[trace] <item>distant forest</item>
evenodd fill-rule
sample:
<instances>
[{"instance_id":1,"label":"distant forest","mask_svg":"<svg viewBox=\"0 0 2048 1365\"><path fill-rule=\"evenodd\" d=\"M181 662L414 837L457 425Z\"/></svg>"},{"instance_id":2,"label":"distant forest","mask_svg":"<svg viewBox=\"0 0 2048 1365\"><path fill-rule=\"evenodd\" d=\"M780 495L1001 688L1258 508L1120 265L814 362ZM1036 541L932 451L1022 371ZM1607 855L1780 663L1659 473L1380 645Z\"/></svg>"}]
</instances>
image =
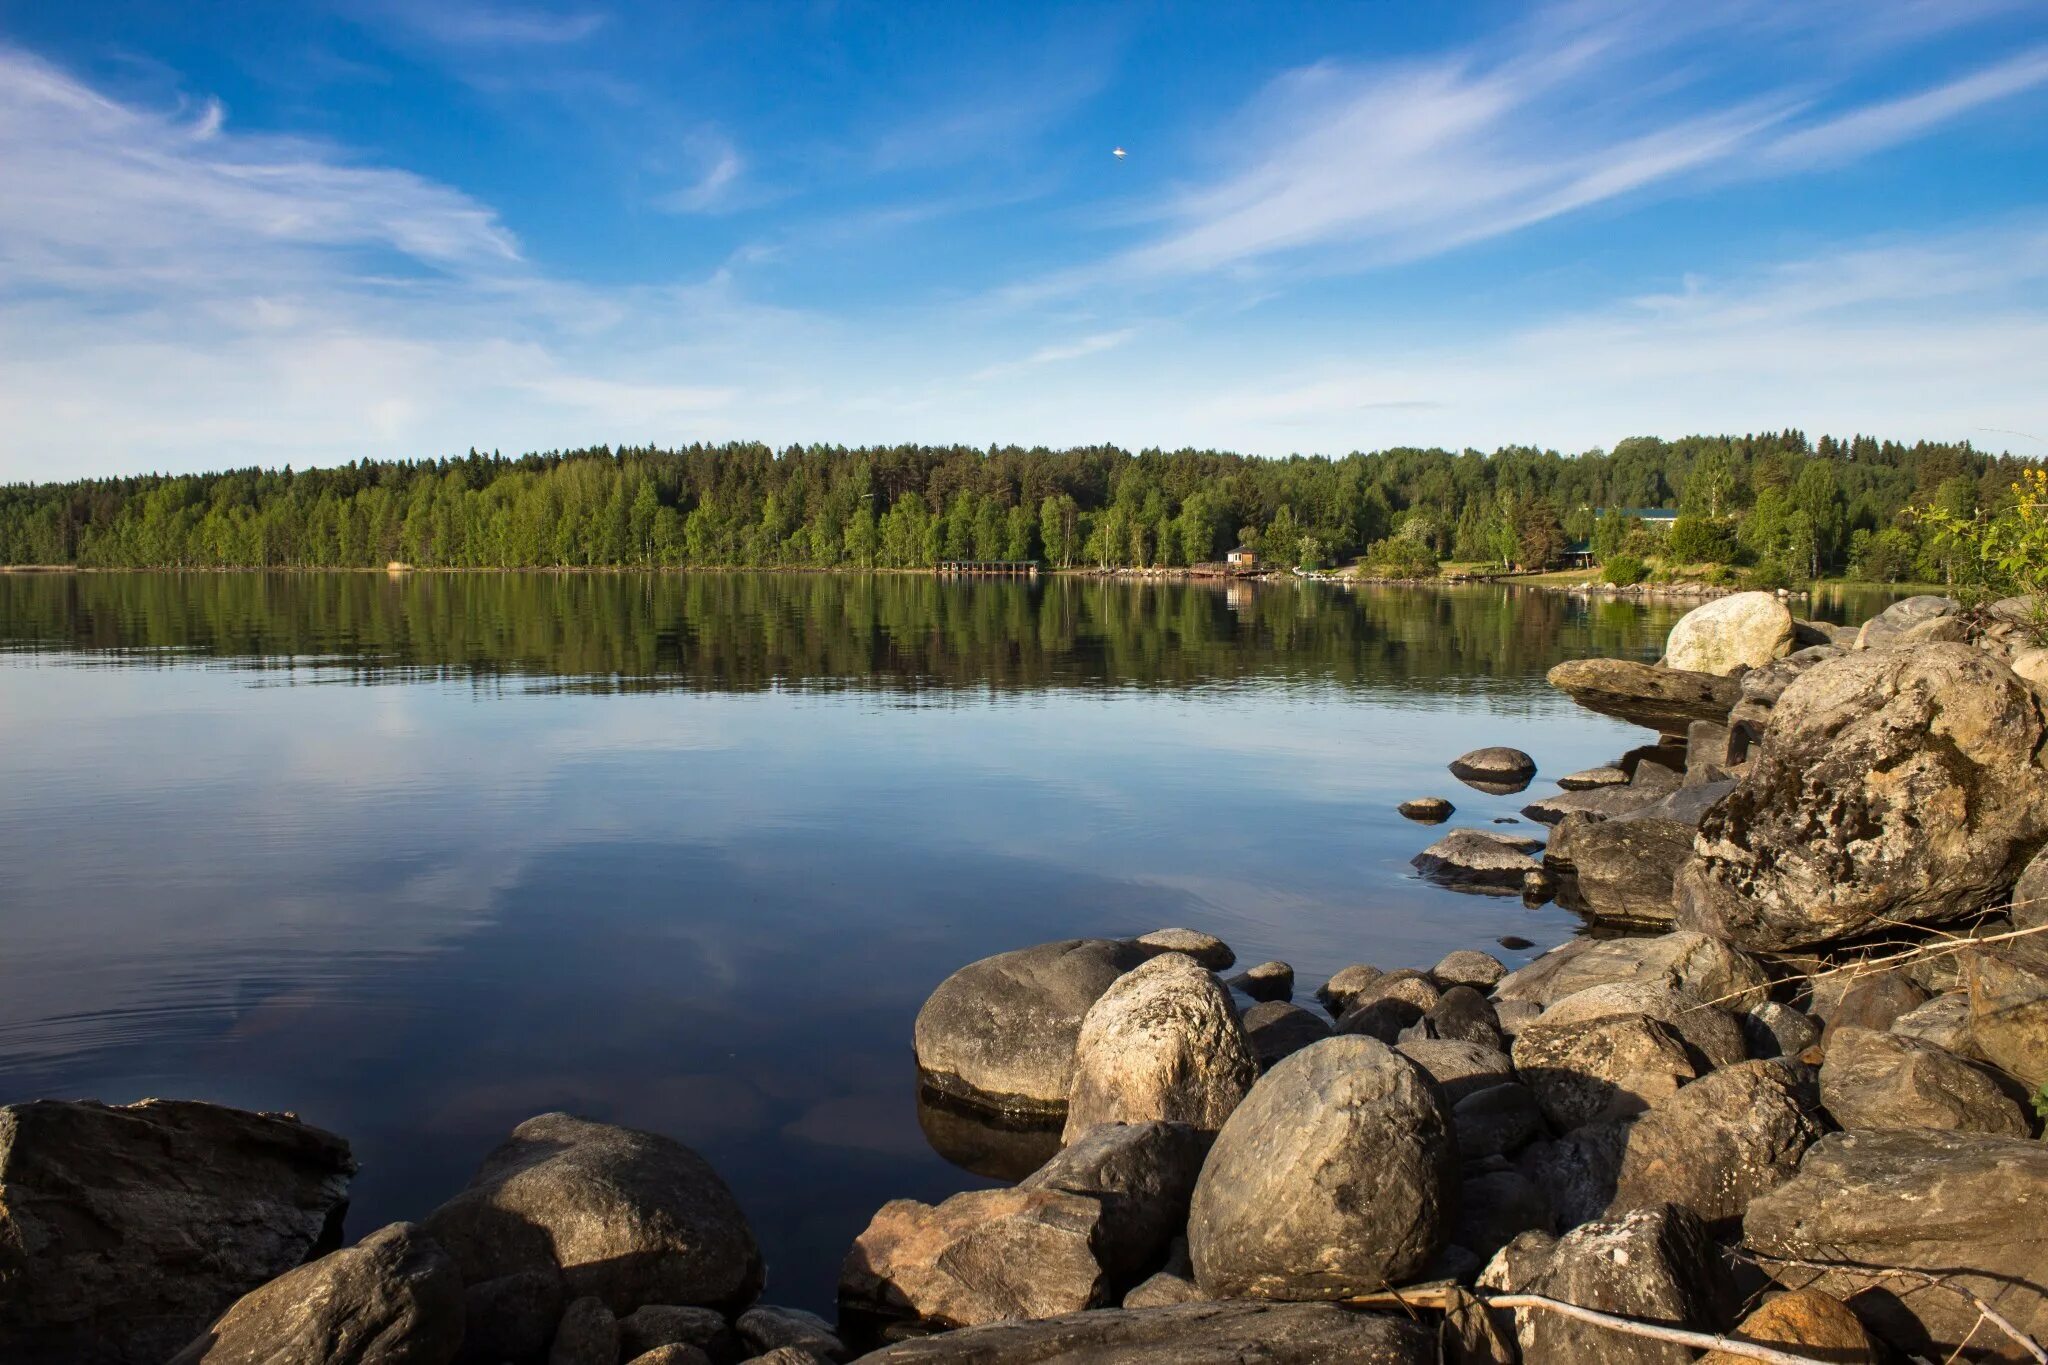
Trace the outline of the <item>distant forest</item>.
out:
<instances>
[{"instance_id":1,"label":"distant forest","mask_svg":"<svg viewBox=\"0 0 2048 1365\"><path fill-rule=\"evenodd\" d=\"M1611 451L1571 455L1514 446L1493 452L1399 449L1350 456L1267 459L1211 451L811 446L776 451L760 444L587 450L412 462L361 461L333 468L136 477L0 487L0 563L111 567L378 567L394 560L427 567L925 567L944 559L1039 560L1056 567L1171 567L1215 560L1243 545L1274 565L1318 567L1359 559L1394 572L1433 572L1439 560L1546 567L1579 542L1601 560L1656 556L1673 563L1742 565L1761 575L1808 577L1845 573L1880 581L1953 579L1955 551L1921 530L1916 510L1936 505L1966 517L1998 503L2027 461L1954 444L1808 437L1793 430L1768 435L1625 439ZM1647 533L1626 509L1680 511L1669 532Z\"/></svg>"}]
</instances>

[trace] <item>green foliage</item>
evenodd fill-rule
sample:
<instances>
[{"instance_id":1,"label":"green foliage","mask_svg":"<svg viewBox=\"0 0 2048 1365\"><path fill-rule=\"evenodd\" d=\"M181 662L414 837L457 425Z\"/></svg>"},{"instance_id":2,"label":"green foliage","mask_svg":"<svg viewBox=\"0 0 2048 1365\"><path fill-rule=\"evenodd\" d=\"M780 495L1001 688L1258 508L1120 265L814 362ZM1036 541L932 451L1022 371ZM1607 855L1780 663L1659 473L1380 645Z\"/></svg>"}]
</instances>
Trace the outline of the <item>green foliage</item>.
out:
<instances>
[{"instance_id":1,"label":"green foliage","mask_svg":"<svg viewBox=\"0 0 2048 1365\"><path fill-rule=\"evenodd\" d=\"M1680 515L1670 528L1668 544L1669 557L1678 562L1691 564L1704 563L1725 564L1735 557L1736 541L1731 523L1705 516Z\"/></svg>"},{"instance_id":2,"label":"green foliage","mask_svg":"<svg viewBox=\"0 0 2048 1365\"><path fill-rule=\"evenodd\" d=\"M1439 572L1440 564L1436 556L1420 538L1396 535L1382 539L1370 547L1364 561L1367 572L1374 576L1398 579L1417 579L1433 577Z\"/></svg>"},{"instance_id":3,"label":"green foliage","mask_svg":"<svg viewBox=\"0 0 2048 1365\"><path fill-rule=\"evenodd\" d=\"M1624 553L1611 556L1603 566L1603 579L1613 586L1629 586L1642 582L1648 575L1648 569L1643 560L1633 555Z\"/></svg>"},{"instance_id":4,"label":"green foliage","mask_svg":"<svg viewBox=\"0 0 2048 1365\"><path fill-rule=\"evenodd\" d=\"M1940 498L1918 511L1936 556L1947 572L1950 583L1986 594L2002 592L2038 596L2048 591L2048 470L2037 467L2022 471L1996 506L1965 511Z\"/></svg>"},{"instance_id":5,"label":"green foliage","mask_svg":"<svg viewBox=\"0 0 2048 1365\"><path fill-rule=\"evenodd\" d=\"M1697 559L1775 561L1802 576L1844 569L1882 540L1879 569L1957 582L1974 572L1976 547L1943 530L1999 505L2022 466L1957 445L1840 441L1793 432L1637 440L1577 456L1512 446L1491 453L1405 448L1335 458L1258 459L1211 451L813 446L773 450L760 444L591 450L409 462L362 461L324 470L245 470L0 487L0 562L119 567L379 567L393 558L424 567L928 566L940 557L1039 558L1058 566L1184 565L1212 560L1240 541L1280 566L1341 562L1395 536L1437 555L1541 567L1556 561L1565 537L1590 539L1597 557L1664 557L1663 536L1606 509L1685 506L1676 535L1709 536L1725 552Z\"/></svg>"},{"instance_id":6,"label":"green foliage","mask_svg":"<svg viewBox=\"0 0 2048 1365\"><path fill-rule=\"evenodd\" d=\"M1770 558L1760 562L1749 571L1745 579L1747 587L1758 590L1775 590L1790 587L1794 580L1793 570L1782 558Z\"/></svg>"}]
</instances>

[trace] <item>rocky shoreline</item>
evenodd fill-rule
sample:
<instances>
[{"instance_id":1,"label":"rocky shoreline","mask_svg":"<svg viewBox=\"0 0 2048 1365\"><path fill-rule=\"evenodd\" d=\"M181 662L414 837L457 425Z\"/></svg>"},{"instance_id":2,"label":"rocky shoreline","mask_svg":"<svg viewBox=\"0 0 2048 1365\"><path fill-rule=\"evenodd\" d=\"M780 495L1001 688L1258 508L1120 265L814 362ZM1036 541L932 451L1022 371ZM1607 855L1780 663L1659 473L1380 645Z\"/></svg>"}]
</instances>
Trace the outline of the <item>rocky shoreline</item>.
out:
<instances>
[{"instance_id":1,"label":"rocky shoreline","mask_svg":"<svg viewBox=\"0 0 2048 1365\"><path fill-rule=\"evenodd\" d=\"M2031 640L2032 603L1908 598L1855 631L1798 621L1775 594L1718 597L1678 622L1659 665L1590 659L1559 665L1550 680L1585 707L1645 727L1646 743L1530 802L1548 840L1455 828L1417 856L1424 875L1475 892L1560 900L1594 930L1512 972L1492 954L1462 949L1427 967L1346 966L1300 1005L1287 963L1239 967L1228 944L1188 929L1026 946L962 967L934 990L912 1032L932 1133L954 1123L1017 1136L992 1157L1012 1184L881 1207L845 1257L838 1323L759 1302L765 1267L744 1212L715 1170L674 1140L556 1113L523 1122L446 1204L343 1245L349 1144L293 1118L180 1101L41 1101L0 1108L0 1358L10 1362L403 1362L407 1365L816 1365L820 1362L1528 1362L2048 1360L2048 1143L2048 766L2048 654ZM1487 792L1521 791L1535 776L1526 754L1494 747L1458 759L1456 778ZM1402 807L1424 825L1453 817L1439 796Z\"/></svg>"}]
</instances>

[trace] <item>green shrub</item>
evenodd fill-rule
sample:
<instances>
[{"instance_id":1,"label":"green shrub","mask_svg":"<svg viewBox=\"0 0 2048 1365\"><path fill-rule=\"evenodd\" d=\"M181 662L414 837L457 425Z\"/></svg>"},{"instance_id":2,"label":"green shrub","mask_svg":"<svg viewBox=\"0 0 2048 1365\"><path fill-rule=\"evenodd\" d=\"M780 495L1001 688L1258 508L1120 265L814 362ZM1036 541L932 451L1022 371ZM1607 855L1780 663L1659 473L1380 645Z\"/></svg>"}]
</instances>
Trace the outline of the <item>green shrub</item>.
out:
<instances>
[{"instance_id":1,"label":"green shrub","mask_svg":"<svg viewBox=\"0 0 2048 1365\"><path fill-rule=\"evenodd\" d=\"M1746 586L1758 590L1773 590L1790 587L1793 581L1793 572L1783 561L1775 558L1766 558L1748 572Z\"/></svg>"},{"instance_id":2,"label":"green shrub","mask_svg":"<svg viewBox=\"0 0 2048 1365\"><path fill-rule=\"evenodd\" d=\"M1370 575L1394 578L1425 578L1435 576L1439 570L1439 560L1427 546L1414 539L1396 535L1376 542L1369 548L1364 561L1366 570Z\"/></svg>"},{"instance_id":3,"label":"green shrub","mask_svg":"<svg viewBox=\"0 0 2048 1365\"><path fill-rule=\"evenodd\" d=\"M1639 583L1647 576L1648 570L1643 560L1632 554L1618 554L1609 558L1603 569L1603 579L1613 586L1627 586Z\"/></svg>"}]
</instances>

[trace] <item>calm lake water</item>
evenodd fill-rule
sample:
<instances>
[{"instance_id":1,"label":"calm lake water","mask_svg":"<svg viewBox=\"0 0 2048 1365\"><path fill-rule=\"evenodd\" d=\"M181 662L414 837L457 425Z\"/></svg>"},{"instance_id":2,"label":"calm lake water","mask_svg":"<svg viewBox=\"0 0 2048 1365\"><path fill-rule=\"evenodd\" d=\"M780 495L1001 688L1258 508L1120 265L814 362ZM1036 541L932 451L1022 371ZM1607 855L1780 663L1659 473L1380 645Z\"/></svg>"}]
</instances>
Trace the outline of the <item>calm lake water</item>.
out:
<instances>
[{"instance_id":1,"label":"calm lake water","mask_svg":"<svg viewBox=\"0 0 2048 1365\"><path fill-rule=\"evenodd\" d=\"M1548 777L1608 760L1646 735L1576 710L1541 681L1551 663L1592 653L1653 659L1677 610L1510 591L1166 586L1093 581L942 583L923 576L621 575L108 575L0 575L0 1098L177 1096L293 1112L350 1138L361 1161L349 1235L430 1210L518 1120L555 1107L670 1134L700 1149L733 1184L766 1248L772 1299L829 1311L838 1260L877 1205L988 1184L935 1152L919 1121L909 1033L930 988L969 959L1042 940L1187 925L1224 936L1244 965L1280 957L1298 969L1297 1000L1350 961L1415 966L1510 933L1549 947L1575 930L1569 913L1431 887L1407 863L1434 835L1392 811L1410 795L1451 796L1461 824L1489 825L1530 798L1482 796L1449 778L1446 761L1484 743L1526 747ZM1868 610L1868 598L1833 603L1837 620Z\"/></svg>"}]
</instances>

